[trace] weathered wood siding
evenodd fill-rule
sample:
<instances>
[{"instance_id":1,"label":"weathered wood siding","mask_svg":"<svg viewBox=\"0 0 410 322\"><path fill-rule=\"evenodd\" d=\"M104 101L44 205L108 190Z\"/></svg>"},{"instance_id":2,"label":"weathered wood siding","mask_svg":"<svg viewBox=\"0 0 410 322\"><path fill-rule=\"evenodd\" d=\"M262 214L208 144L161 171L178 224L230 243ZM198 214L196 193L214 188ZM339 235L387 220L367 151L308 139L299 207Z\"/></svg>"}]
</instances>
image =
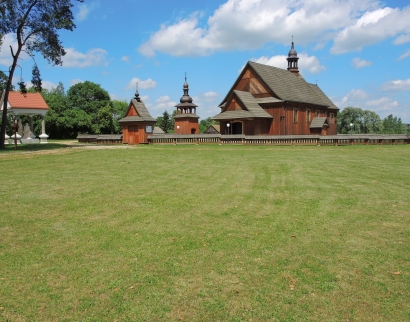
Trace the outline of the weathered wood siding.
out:
<instances>
[{"instance_id":1,"label":"weathered wood siding","mask_svg":"<svg viewBox=\"0 0 410 322\"><path fill-rule=\"evenodd\" d=\"M174 133L179 134L199 134L199 128L198 119L194 118L177 118L176 120L175 118L174 129ZM177 128L179 125L179 129Z\"/></svg>"}]
</instances>

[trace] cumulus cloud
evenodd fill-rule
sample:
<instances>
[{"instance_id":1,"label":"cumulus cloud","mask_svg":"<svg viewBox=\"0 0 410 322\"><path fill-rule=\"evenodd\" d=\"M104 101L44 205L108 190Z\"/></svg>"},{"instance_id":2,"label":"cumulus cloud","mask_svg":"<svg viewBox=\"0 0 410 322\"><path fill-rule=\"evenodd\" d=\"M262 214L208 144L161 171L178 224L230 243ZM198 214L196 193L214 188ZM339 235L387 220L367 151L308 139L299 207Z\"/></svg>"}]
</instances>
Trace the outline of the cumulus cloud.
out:
<instances>
[{"instance_id":1,"label":"cumulus cloud","mask_svg":"<svg viewBox=\"0 0 410 322\"><path fill-rule=\"evenodd\" d=\"M123 61L129 63L129 61L130 57L128 56L122 56L121 59Z\"/></svg>"},{"instance_id":2,"label":"cumulus cloud","mask_svg":"<svg viewBox=\"0 0 410 322\"><path fill-rule=\"evenodd\" d=\"M87 17L90 12L96 9L100 6L100 3L98 1L94 1L89 4L83 4L79 5L79 10L77 14L76 15L76 19L79 21L84 21Z\"/></svg>"},{"instance_id":3,"label":"cumulus cloud","mask_svg":"<svg viewBox=\"0 0 410 322\"><path fill-rule=\"evenodd\" d=\"M70 86L72 86L79 83L83 83L84 81L81 79L74 79L70 80Z\"/></svg>"},{"instance_id":4,"label":"cumulus cloud","mask_svg":"<svg viewBox=\"0 0 410 322\"><path fill-rule=\"evenodd\" d=\"M303 71L307 71L312 74L316 74L322 71L326 70L326 67L320 64L319 60L314 56L308 56L305 52L297 55L300 59L298 65L300 71L303 75ZM287 56L283 55L277 55L271 57L263 56L259 58L255 59L251 59L251 61L284 69L288 68L287 67ZM243 67L239 70L242 71Z\"/></svg>"},{"instance_id":5,"label":"cumulus cloud","mask_svg":"<svg viewBox=\"0 0 410 322\"><path fill-rule=\"evenodd\" d=\"M410 29L406 19L410 14L410 6L403 9L382 8L380 2L375 0L351 1L327 0L304 1L270 0L229 0L216 9L204 24L200 13L194 13L187 17L181 18L172 24L162 25L158 31L154 32L148 40L137 49L145 56L154 56L156 51L170 54L174 56L202 56L209 55L217 51L226 51L242 49L257 49L269 42L285 44L290 44L290 35L297 35L295 42L301 45L313 43L317 44L317 48L323 48L326 42L333 40L332 52L339 53L360 49L364 46L383 40L389 37L405 37L410 34Z\"/></svg>"},{"instance_id":6,"label":"cumulus cloud","mask_svg":"<svg viewBox=\"0 0 410 322\"><path fill-rule=\"evenodd\" d=\"M400 45L405 43L410 42L410 34L402 34L393 41L393 44L398 45Z\"/></svg>"},{"instance_id":7,"label":"cumulus cloud","mask_svg":"<svg viewBox=\"0 0 410 322\"><path fill-rule=\"evenodd\" d=\"M77 51L73 48L66 48L66 54L63 58L63 67L74 67L81 68L102 65L107 65L106 59L107 51L103 49L99 48L91 49L86 53L82 53Z\"/></svg>"},{"instance_id":8,"label":"cumulus cloud","mask_svg":"<svg viewBox=\"0 0 410 322\"><path fill-rule=\"evenodd\" d=\"M372 65L372 62L360 59L361 58L354 58L353 60L352 58L352 63L355 68L358 69Z\"/></svg>"},{"instance_id":9,"label":"cumulus cloud","mask_svg":"<svg viewBox=\"0 0 410 322\"><path fill-rule=\"evenodd\" d=\"M217 97L218 99L219 94L217 92L209 91L211 92L207 92L203 94L203 98L204 97L206 101L214 101Z\"/></svg>"},{"instance_id":10,"label":"cumulus cloud","mask_svg":"<svg viewBox=\"0 0 410 322\"><path fill-rule=\"evenodd\" d=\"M353 89L350 91L344 96L340 102L335 102L336 107L337 106L343 107L350 106L359 106L363 104L364 102L368 97L367 93L361 89Z\"/></svg>"},{"instance_id":11,"label":"cumulus cloud","mask_svg":"<svg viewBox=\"0 0 410 322\"><path fill-rule=\"evenodd\" d=\"M373 110L378 111L389 111L397 108L399 104L398 103L397 101L392 99L388 97L381 97L383 98L368 101L367 100L366 105L372 108Z\"/></svg>"},{"instance_id":12,"label":"cumulus cloud","mask_svg":"<svg viewBox=\"0 0 410 322\"><path fill-rule=\"evenodd\" d=\"M410 49L408 50L397 59L402 60L408 57L409 55L410 57Z\"/></svg>"},{"instance_id":13,"label":"cumulus cloud","mask_svg":"<svg viewBox=\"0 0 410 322\"><path fill-rule=\"evenodd\" d=\"M403 80L395 80L386 82L382 84L381 89L384 91L410 91L410 78Z\"/></svg>"},{"instance_id":14,"label":"cumulus cloud","mask_svg":"<svg viewBox=\"0 0 410 322\"><path fill-rule=\"evenodd\" d=\"M150 78L149 78L146 80L142 80L138 78L135 77L134 79L133 77L126 87L127 90L136 89L138 83L138 88L145 89L151 89L155 88L157 83L153 80Z\"/></svg>"},{"instance_id":15,"label":"cumulus cloud","mask_svg":"<svg viewBox=\"0 0 410 322\"><path fill-rule=\"evenodd\" d=\"M397 8L393 9L388 7L366 12L352 25L348 26L338 33L334 40L334 44L330 51L335 54L340 54L352 51L360 51L365 46L379 42L390 37L394 37L401 33L410 34L410 27L408 23L408 18L410 14L410 6L401 10Z\"/></svg>"},{"instance_id":16,"label":"cumulus cloud","mask_svg":"<svg viewBox=\"0 0 410 322\"><path fill-rule=\"evenodd\" d=\"M156 100L156 104L152 106L152 109L158 111L166 111L164 110L170 111L174 110L177 103L171 100L170 97L165 95L160 97Z\"/></svg>"},{"instance_id":17,"label":"cumulus cloud","mask_svg":"<svg viewBox=\"0 0 410 322\"><path fill-rule=\"evenodd\" d=\"M13 49L15 53L18 46L15 34L9 34L5 35L2 40L2 44L0 48L0 65L3 65L8 67L12 65L12 58L10 50L10 45ZM27 59L29 56L24 52L23 51L20 55L21 60L22 59Z\"/></svg>"}]
</instances>

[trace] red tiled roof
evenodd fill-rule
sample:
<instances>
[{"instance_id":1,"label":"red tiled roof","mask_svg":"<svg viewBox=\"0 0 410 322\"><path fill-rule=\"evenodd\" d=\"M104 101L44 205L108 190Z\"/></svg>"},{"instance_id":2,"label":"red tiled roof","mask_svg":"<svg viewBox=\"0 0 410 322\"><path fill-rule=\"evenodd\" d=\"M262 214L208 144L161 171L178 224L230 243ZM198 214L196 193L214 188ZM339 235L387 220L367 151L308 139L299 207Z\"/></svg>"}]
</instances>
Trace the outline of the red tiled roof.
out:
<instances>
[{"instance_id":1,"label":"red tiled roof","mask_svg":"<svg viewBox=\"0 0 410 322\"><path fill-rule=\"evenodd\" d=\"M24 94L19 92L9 92L9 95L8 100L10 104L12 109L39 109L48 110L49 108L40 93L28 93Z\"/></svg>"}]
</instances>

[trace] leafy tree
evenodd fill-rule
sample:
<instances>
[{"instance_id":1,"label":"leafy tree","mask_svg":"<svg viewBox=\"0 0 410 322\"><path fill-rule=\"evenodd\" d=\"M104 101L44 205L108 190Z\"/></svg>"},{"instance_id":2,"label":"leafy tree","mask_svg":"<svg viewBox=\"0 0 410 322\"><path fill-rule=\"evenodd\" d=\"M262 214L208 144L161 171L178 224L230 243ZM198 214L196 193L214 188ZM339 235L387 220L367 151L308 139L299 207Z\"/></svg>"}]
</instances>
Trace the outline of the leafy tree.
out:
<instances>
[{"instance_id":1,"label":"leafy tree","mask_svg":"<svg viewBox=\"0 0 410 322\"><path fill-rule=\"evenodd\" d=\"M112 100L113 112L114 126L115 128L114 133L121 133L122 129L121 124L120 126L119 120L124 117L125 117L125 113L126 113L129 106L129 104L125 101L116 100Z\"/></svg>"},{"instance_id":2,"label":"leafy tree","mask_svg":"<svg viewBox=\"0 0 410 322\"><path fill-rule=\"evenodd\" d=\"M73 15L71 10L73 1L83 2L83 0L1 0L0 5L0 35L3 36L10 33L16 36L17 47L14 51L10 46L10 52L12 59L5 91L4 100L7 103L12 80L21 52L24 51L30 55L39 52L49 62L55 65L61 65L65 52L59 37L58 30L64 29L72 31L75 27L73 20ZM6 129L7 109L3 109L0 138L4 137ZM0 149L5 149L4 140L0 139Z\"/></svg>"},{"instance_id":3,"label":"leafy tree","mask_svg":"<svg viewBox=\"0 0 410 322\"><path fill-rule=\"evenodd\" d=\"M391 114L384 119L383 120L384 133L389 134L402 134L406 133L406 127L402 122L401 118L399 118L395 117Z\"/></svg>"},{"instance_id":4,"label":"leafy tree","mask_svg":"<svg viewBox=\"0 0 410 322\"><path fill-rule=\"evenodd\" d=\"M40 72L37 65L36 64L33 66L32 73L32 88L34 88L36 92L42 93L42 81L41 77Z\"/></svg>"},{"instance_id":5,"label":"leafy tree","mask_svg":"<svg viewBox=\"0 0 410 322\"><path fill-rule=\"evenodd\" d=\"M7 83L8 81L8 77L4 72L0 71L0 95L6 88ZM14 90L14 86L12 84L10 90L12 91Z\"/></svg>"},{"instance_id":6,"label":"leafy tree","mask_svg":"<svg viewBox=\"0 0 410 322\"><path fill-rule=\"evenodd\" d=\"M208 127L213 124L217 124L219 123L213 120L209 117L208 118L201 120L199 124L199 129L200 133L204 133L208 128Z\"/></svg>"},{"instance_id":7,"label":"leafy tree","mask_svg":"<svg viewBox=\"0 0 410 322\"><path fill-rule=\"evenodd\" d=\"M366 111L363 111L361 128L361 132L364 133L382 133L383 129L383 124L379 115L373 111L368 110L364 110Z\"/></svg>"},{"instance_id":8,"label":"leafy tree","mask_svg":"<svg viewBox=\"0 0 410 322\"><path fill-rule=\"evenodd\" d=\"M342 111L338 113L337 130L339 134L346 134L354 132L355 133L359 133L362 125L362 120L364 112L361 108L355 107L345 107ZM351 123L354 126L350 126Z\"/></svg>"},{"instance_id":9,"label":"leafy tree","mask_svg":"<svg viewBox=\"0 0 410 322\"><path fill-rule=\"evenodd\" d=\"M86 82L75 84L69 89L67 93L68 100L72 108L77 108L82 110L91 115L98 113L98 110L103 107L110 103L110 96L106 90L102 89L100 85L89 81L84 81Z\"/></svg>"}]
</instances>

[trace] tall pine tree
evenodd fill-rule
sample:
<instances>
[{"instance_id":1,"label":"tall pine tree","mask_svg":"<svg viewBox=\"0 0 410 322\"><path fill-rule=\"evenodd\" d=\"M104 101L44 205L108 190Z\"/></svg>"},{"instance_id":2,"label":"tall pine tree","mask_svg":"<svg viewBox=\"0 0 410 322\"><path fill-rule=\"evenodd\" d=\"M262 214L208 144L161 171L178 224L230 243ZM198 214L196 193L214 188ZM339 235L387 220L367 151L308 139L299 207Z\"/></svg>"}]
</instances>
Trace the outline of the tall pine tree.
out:
<instances>
[{"instance_id":1,"label":"tall pine tree","mask_svg":"<svg viewBox=\"0 0 410 322\"><path fill-rule=\"evenodd\" d=\"M32 73L32 81L31 79L32 84L32 88L34 88L36 92L42 93L42 81L41 77L40 72L37 65L36 64L33 66Z\"/></svg>"}]
</instances>

